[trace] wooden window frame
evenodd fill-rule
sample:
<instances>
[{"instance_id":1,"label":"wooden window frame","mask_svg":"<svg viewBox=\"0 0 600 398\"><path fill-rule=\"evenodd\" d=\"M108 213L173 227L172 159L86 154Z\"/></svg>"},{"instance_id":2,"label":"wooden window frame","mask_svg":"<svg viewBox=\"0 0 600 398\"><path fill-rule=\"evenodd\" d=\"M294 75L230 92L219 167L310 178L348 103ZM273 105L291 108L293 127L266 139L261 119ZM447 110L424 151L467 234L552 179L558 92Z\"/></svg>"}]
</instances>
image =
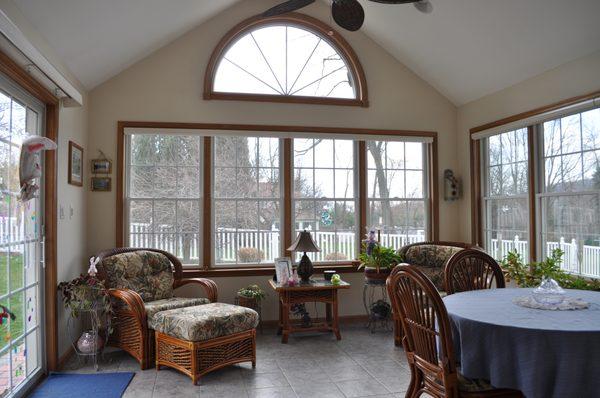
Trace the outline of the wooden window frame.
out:
<instances>
[{"instance_id":1,"label":"wooden window frame","mask_svg":"<svg viewBox=\"0 0 600 398\"><path fill-rule=\"evenodd\" d=\"M57 151L44 151L45 179L44 198L45 269L44 274L44 312L46 363L46 372L58 370L59 365L58 348L57 293L57 177ZM58 141L59 100L45 87L28 73L5 53L0 50L0 71L11 79L23 89L45 105L45 117L44 136L56 142Z\"/></svg>"},{"instance_id":2,"label":"wooden window frame","mask_svg":"<svg viewBox=\"0 0 600 398\"><path fill-rule=\"evenodd\" d=\"M304 14L296 13L289 13L284 15L269 17L255 16L243 21L230 30L220 41L214 49L205 72L203 99L208 100L223 100L309 104L369 107L367 83L364 71L357 55L347 41L336 31L331 27L317 19ZM356 86L356 98L352 99L300 96L292 96L265 94L235 93L214 92L214 78L219 64L226 51L243 35L257 28L278 24L294 25L312 32L325 40L336 49L344 59L353 78L353 82Z\"/></svg>"},{"instance_id":3,"label":"wooden window frame","mask_svg":"<svg viewBox=\"0 0 600 398\"><path fill-rule=\"evenodd\" d=\"M439 240L438 144L436 132L424 131L392 130L299 126L232 124L153 122L119 121L117 128L117 144L116 247L123 247L125 240L125 153L125 129L130 128L148 128L169 130L180 129L220 131L258 131L282 133L316 133L328 138L351 138L357 140L359 149L358 172L359 187L358 210L359 231L365 231L367 227L367 200L366 193L367 165L366 142L352 137L357 136L377 136L430 138L432 142L428 146L428 186L429 190L428 205L428 239ZM204 136L203 188L202 230L202 262L200 268L189 268L183 271L189 277L251 276L273 274L273 266L251 265L240 267L212 267L213 244L212 227L212 137ZM283 173L286 177L283 184L283 216L284 224L282 238L282 246L287 248L291 245L293 238L292 229L286 224L292 220L292 138L283 138ZM314 265L317 271L324 269L333 269L340 273L357 272L358 260ZM285 250L286 257L292 255Z\"/></svg>"},{"instance_id":4,"label":"wooden window frame","mask_svg":"<svg viewBox=\"0 0 600 398\"><path fill-rule=\"evenodd\" d=\"M471 197L471 243L483 247L484 240L483 233L483 210L482 197L483 193L482 186L482 158L483 152L481 147L483 140L474 140L472 136L483 131L506 125L583 102L600 96L600 90L579 96L573 97L524 112L506 117L477 127L471 128L469 132ZM536 220L536 216L538 209L536 197L536 179L538 168L535 144L535 125L527 126L528 134L528 181L529 185L528 194L528 202L530 211L529 218L529 261L533 262L538 260L538 226Z\"/></svg>"}]
</instances>

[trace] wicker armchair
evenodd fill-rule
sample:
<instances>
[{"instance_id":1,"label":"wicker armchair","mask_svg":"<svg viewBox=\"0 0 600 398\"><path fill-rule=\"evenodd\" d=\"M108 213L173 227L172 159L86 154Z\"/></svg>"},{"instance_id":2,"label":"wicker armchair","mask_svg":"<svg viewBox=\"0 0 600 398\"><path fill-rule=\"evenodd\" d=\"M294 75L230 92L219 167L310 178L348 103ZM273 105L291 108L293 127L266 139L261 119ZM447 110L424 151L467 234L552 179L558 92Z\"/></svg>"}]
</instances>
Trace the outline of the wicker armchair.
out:
<instances>
[{"instance_id":1,"label":"wicker armchair","mask_svg":"<svg viewBox=\"0 0 600 398\"><path fill-rule=\"evenodd\" d=\"M387 280L387 287L394 311L398 313L404 329L406 333L402 341L411 372L411 379L406 397L415 398L425 394L438 398L456 398L460 397L471 398L502 398L520 398L524 397L520 391L508 389L496 389L486 381L468 379L462 376L456 366L449 317L441 297L436 287L418 267L407 265L396 266Z\"/></svg>"},{"instance_id":2,"label":"wicker armchair","mask_svg":"<svg viewBox=\"0 0 600 398\"><path fill-rule=\"evenodd\" d=\"M397 251L403 257L403 262L418 267L420 271L426 274L439 291L444 291L444 270L449 259L455 254L465 249L479 248L467 243L444 241L429 241L410 244L403 247ZM403 334L401 323L399 318L394 311L394 342L396 346L401 346Z\"/></svg>"},{"instance_id":3,"label":"wicker armchair","mask_svg":"<svg viewBox=\"0 0 600 398\"><path fill-rule=\"evenodd\" d=\"M476 290L490 289L495 286L497 288L505 288L505 282L504 275L500 266L494 259L483 251L471 249L467 249L455 253L447 262L444 274L445 286L445 290L447 294L452 294L460 292Z\"/></svg>"},{"instance_id":4,"label":"wicker armchair","mask_svg":"<svg viewBox=\"0 0 600 398\"><path fill-rule=\"evenodd\" d=\"M109 340L109 344L120 348L132 355L140 364L142 370L154 364L155 348L154 331L151 326L151 321L154 314L164 310L203 304L209 302L216 302L218 293L217 286L212 280L199 278L182 279L182 263L173 255L165 251L147 248L117 248L97 253L100 260L98 264L98 275L106 284L113 301L114 310L113 325L113 332ZM206 295L206 299L190 299L173 297L173 290L188 284L196 284L202 287Z\"/></svg>"}]
</instances>

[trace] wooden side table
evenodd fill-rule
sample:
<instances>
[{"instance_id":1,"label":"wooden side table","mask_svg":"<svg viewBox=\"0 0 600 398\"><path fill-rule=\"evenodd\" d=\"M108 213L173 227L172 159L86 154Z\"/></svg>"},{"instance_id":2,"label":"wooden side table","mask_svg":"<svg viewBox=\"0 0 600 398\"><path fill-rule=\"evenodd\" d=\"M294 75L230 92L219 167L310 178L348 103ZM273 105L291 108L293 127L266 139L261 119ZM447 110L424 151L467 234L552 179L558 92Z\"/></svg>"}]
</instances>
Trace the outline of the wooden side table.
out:
<instances>
[{"instance_id":1,"label":"wooden side table","mask_svg":"<svg viewBox=\"0 0 600 398\"><path fill-rule=\"evenodd\" d=\"M316 331L333 332L338 340L342 340L339 328L338 303L338 289L350 289L350 284L342 281L339 285L334 285L330 282L323 279L316 279L306 283L301 283L292 287L280 284L270 279L269 284L279 294L279 331L282 335L282 343L287 343L289 335L296 332L303 332ZM317 323L310 327L302 327L293 324L290 320L290 311L292 306L296 304L302 304L308 302L321 302L326 304L326 321L323 323Z\"/></svg>"}]
</instances>

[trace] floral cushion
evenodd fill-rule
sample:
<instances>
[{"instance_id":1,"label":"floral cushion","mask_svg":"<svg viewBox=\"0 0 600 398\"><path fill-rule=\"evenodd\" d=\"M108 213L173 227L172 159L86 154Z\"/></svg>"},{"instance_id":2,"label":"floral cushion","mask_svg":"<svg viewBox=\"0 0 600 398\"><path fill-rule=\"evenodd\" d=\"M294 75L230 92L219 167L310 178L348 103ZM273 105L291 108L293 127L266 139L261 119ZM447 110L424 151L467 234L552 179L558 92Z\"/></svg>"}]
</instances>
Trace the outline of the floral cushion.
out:
<instances>
[{"instance_id":1,"label":"floral cushion","mask_svg":"<svg viewBox=\"0 0 600 398\"><path fill-rule=\"evenodd\" d=\"M172 309L188 307L207 304L211 302L206 298L185 298L173 297L171 298L144 303L149 328L154 329L155 321L155 315L159 312Z\"/></svg>"},{"instance_id":2,"label":"floral cushion","mask_svg":"<svg viewBox=\"0 0 600 398\"><path fill-rule=\"evenodd\" d=\"M144 302L154 301L173 297L173 284L174 278L171 263L167 257L160 253L140 250L139 251L117 254L104 259L101 266L105 272L107 277L107 286L111 288L122 289L130 289L136 291L141 297Z\"/></svg>"},{"instance_id":3,"label":"floral cushion","mask_svg":"<svg viewBox=\"0 0 600 398\"><path fill-rule=\"evenodd\" d=\"M258 313L252 309L223 303L212 303L203 305L162 311L155 314L153 329L157 331L182 340L191 341L204 341L256 328L259 321Z\"/></svg>"},{"instance_id":4,"label":"floral cushion","mask_svg":"<svg viewBox=\"0 0 600 398\"><path fill-rule=\"evenodd\" d=\"M446 263L452 255L462 250L460 247L436 245L425 245L416 245L408 248L404 256L404 262L413 265L418 266L421 271L427 275L437 288L439 290L444 290L444 268Z\"/></svg>"}]
</instances>

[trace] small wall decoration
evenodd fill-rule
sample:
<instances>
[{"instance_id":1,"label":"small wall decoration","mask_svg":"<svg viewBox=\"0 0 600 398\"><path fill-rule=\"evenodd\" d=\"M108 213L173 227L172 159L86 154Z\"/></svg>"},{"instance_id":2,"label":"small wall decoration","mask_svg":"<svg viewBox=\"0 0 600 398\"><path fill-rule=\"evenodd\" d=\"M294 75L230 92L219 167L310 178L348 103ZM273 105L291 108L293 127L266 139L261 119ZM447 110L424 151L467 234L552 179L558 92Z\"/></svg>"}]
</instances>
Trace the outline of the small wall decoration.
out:
<instances>
[{"instance_id":1,"label":"small wall decoration","mask_svg":"<svg viewBox=\"0 0 600 398\"><path fill-rule=\"evenodd\" d=\"M111 178L109 177L92 177L91 180L91 187L92 191L111 191Z\"/></svg>"},{"instance_id":2,"label":"small wall decoration","mask_svg":"<svg viewBox=\"0 0 600 398\"><path fill-rule=\"evenodd\" d=\"M83 148L77 144L69 140L69 151L68 174L68 183L72 185L79 186L83 186Z\"/></svg>"},{"instance_id":3,"label":"small wall decoration","mask_svg":"<svg viewBox=\"0 0 600 398\"><path fill-rule=\"evenodd\" d=\"M91 170L92 174L111 174L112 170L112 163L110 160L106 159L94 159L92 160L91 161Z\"/></svg>"},{"instance_id":4,"label":"small wall decoration","mask_svg":"<svg viewBox=\"0 0 600 398\"><path fill-rule=\"evenodd\" d=\"M105 154L102 150L98 150L99 154L100 154L99 158L91 160L91 171L93 175L91 179L91 187L92 191L105 191L103 192L111 191L111 177L109 176L112 172L112 162Z\"/></svg>"}]
</instances>

